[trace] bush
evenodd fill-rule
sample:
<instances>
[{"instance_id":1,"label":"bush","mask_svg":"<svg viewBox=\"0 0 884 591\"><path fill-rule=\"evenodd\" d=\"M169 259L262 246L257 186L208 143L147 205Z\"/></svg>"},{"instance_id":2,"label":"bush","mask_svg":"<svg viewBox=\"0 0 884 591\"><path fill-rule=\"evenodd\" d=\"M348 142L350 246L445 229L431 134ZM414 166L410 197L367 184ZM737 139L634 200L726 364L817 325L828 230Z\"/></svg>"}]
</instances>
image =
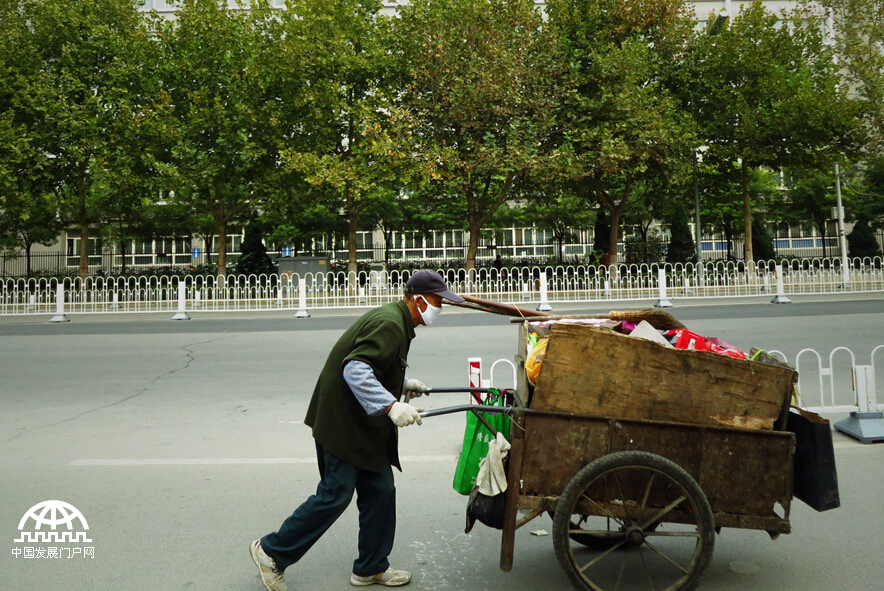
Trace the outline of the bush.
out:
<instances>
[{"instance_id":1,"label":"bush","mask_svg":"<svg viewBox=\"0 0 884 591\"><path fill-rule=\"evenodd\" d=\"M752 224L752 242L753 258L755 261L764 260L772 260L776 258L776 254L773 245L772 239L767 229L761 220L757 217L753 217Z\"/></svg>"},{"instance_id":2,"label":"bush","mask_svg":"<svg viewBox=\"0 0 884 591\"><path fill-rule=\"evenodd\" d=\"M627 239L625 245L625 262L628 264L650 264L662 262L665 253L663 241L658 235L648 236L647 242L639 237L635 237Z\"/></svg>"},{"instance_id":3,"label":"bush","mask_svg":"<svg viewBox=\"0 0 884 591\"><path fill-rule=\"evenodd\" d=\"M246 226L244 239L240 249L240 255L235 266L235 273L246 275L270 275L278 272L277 266L269 257L262 239L263 228L257 221L253 221Z\"/></svg>"},{"instance_id":4,"label":"bush","mask_svg":"<svg viewBox=\"0 0 884 591\"><path fill-rule=\"evenodd\" d=\"M881 250L876 238L875 234L870 225L868 217L861 215L857 220L853 228L847 237L849 256L855 258L859 258L881 256Z\"/></svg>"},{"instance_id":5,"label":"bush","mask_svg":"<svg viewBox=\"0 0 884 591\"><path fill-rule=\"evenodd\" d=\"M677 202L674 212L670 217L671 231L671 236L668 249L666 255L666 261L671 264L682 263L689 263L696 260L696 251L693 238L690 232L687 215L683 206Z\"/></svg>"}]
</instances>

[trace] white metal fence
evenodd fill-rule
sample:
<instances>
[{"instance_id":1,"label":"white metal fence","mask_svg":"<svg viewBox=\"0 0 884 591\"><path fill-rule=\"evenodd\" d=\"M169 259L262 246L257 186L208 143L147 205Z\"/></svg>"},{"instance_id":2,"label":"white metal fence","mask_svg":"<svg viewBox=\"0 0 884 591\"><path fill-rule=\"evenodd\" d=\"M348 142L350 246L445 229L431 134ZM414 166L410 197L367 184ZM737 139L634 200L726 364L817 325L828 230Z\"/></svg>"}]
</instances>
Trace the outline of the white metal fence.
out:
<instances>
[{"instance_id":1,"label":"white metal fence","mask_svg":"<svg viewBox=\"0 0 884 591\"><path fill-rule=\"evenodd\" d=\"M771 354L795 366L799 374L799 381L797 387L800 396L799 405L819 414L858 412L862 413L884 411L884 380L876 380L875 376L884 376L884 344L875 347L870 353L868 364L859 363L854 352L844 346L834 348L825 359L816 350L807 348L799 351L794 360L788 360L785 355L778 351L770 351Z\"/></svg>"},{"instance_id":2,"label":"white metal fence","mask_svg":"<svg viewBox=\"0 0 884 591\"><path fill-rule=\"evenodd\" d=\"M542 300L540 276L546 275L549 302L627 301L657 298L660 292L660 269L664 271L668 298L774 295L777 282L774 261L758 263L748 271L741 262L663 265L571 266L489 269L439 271L455 292L511 303L530 304ZM228 276L224 277L187 276L113 277L66 278L61 281L65 313L171 312L177 310L179 281L184 283L186 308L192 311L245 311L297 309L299 277L295 275ZM358 274L338 272L305 275L306 307L312 309L371 307L400 298L411 271L376 272ZM851 260L846 283L840 269L828 260L780 261L784 289L787 294L815 294L884 291L884 260L877 258ZM58 279L0 279L0 315L39 314L56 314Z\"/></svg>"}]
</instances>

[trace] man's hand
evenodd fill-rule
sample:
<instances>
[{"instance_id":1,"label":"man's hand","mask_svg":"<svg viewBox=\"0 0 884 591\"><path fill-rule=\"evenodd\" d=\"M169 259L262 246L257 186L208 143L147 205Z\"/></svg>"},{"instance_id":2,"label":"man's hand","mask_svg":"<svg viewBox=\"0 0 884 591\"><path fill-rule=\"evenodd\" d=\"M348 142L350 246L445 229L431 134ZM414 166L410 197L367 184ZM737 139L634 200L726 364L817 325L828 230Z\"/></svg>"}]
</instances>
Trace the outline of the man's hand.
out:
<instances>
[{"instance_id":1,"label":"man's hand","mask_svg":"<svg viewBox=\"0 0 884 591\"><path fill-rule=\"evenodd\" d=\"M423 423L418 410L413 406L409 404L401 402L394 402L390 407L388 411L388 416L397 427L403 427L408 426L416 422L419 426Z\"/></svg>"},{"instance_id":2,"label":"man's hand","mask_svg":"<svg viewBox=\"0 0 884 591\"><path fill-rule=\"evenodd\" d=\"M414 398L421 396L428 388L422 381L415 379L407 379L404 385L405 397L406 402Z\"/></svg>"}]
</instances>

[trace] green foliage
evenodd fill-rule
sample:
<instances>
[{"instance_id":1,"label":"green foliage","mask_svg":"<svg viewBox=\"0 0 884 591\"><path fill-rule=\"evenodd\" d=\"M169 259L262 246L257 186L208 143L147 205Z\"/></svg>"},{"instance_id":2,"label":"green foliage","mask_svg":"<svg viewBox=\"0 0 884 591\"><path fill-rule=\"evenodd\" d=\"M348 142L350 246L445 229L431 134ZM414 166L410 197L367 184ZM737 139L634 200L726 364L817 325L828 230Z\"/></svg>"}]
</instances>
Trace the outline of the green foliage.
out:
<instances>
[{"instance_id":1,"label":"green foliage","mask_svg":"<svg viewBox=\"0 0 884 591\"><path fill-rule=\"evenodd\" d=\"M820 166L832 163L838 156L855 150L858 105L848 94L846 85L839 88L838 66L832 61L832 50L824 44L817 17L798 11L783 16L789 23L782 23L757 0L746 7L714 36L710 28L693 36L688 72L700 134L712 158L727 162L741 161L740 179L743 190L743 226L747 238L746 259L752 261L751 212L748 182L750 170L763 165L776 170L784 166Z\"/></svg>"},{"instance_id":2,"label":"green foliage","mask_svg":"<svg viewBox=\"0 0 884 591\"><path fill-rule=\"evenodd\" d=\"M689 228L687 214L684 208L680 203L676 202L674 210L669 218L670 228L670 239L668 249L666 255L666 261L673 264L678 263L687 263L696 261L696 251L694 241Z\"/></svg>"},{"instance_id":3,"label":"green foliage","mask_svg":"<svg viewBox=\"0 0 884 591\"><path fill-rule=\"evenodd\" d=\"M524 219L537 228L551 231L557 244L557 255L559 260L564 260L563 243L576 240L575 230L587 229L592 227L596 217L591 203L584 198L571 192L551 192L550 194L538 195L530 200L523 213Z\"/></svg>"},{"instance_id":4,"label":"green foliage","mask_svg":"<svg viewBox=\"0 0 884 591\"><path fill-rule=\"evenodd\" d=\"M862 120L866 138L864 154L866 161L871 162L884 160L884 51L884 0L823 0L819 4L832 11L835 50L839 58L839 66L847 77L847 86L853 90L862 102ZM817 3L806 2L806 10L813 12Z\"/></svg>"},{"instance_id":5,"label":"green foliage","mask_svg":"<svg viewBox=\"0 0 884 591\"><path fill-rule=\"evenodd\" d=\"M632 236L626 240L624 257L627 264L647 264L658 263L664 260L665 252L665 245L660 235L655 232L646 237Z\"/></svg>"},{"instance_id":6,"label":"green foliage","mask_svg":"<svg viewBox=\"0 0 884 591\"><path fill-rule=\"evenodd\" d=\"M21 137L19 141L0 150L0 158L12 172L12 178L1 183L25 198L43 198L52 192L58 196L62 216L79 224L81 238L80 273L84 278L88 272L86 247L91 226L100 221L95 196L97 180L106 169L114 151L120 148L118 135L138 125L140 116L147 108L140 89L146 74L141 68L149 41L148 22L130 0L84 0L77 2L62 0L4 0L0 6L2 79L12 83L0 91L0 111L3 115L0 133L11 128ZM26 222L38 217L25 217L18 222Z\"/></svg>"},{"instance_id":7,"label":"green foliage","mask_svg":"<svg viewBox=\"0 0 884 591\"><path fill-rule=\"evenodd\" d=\"M270 66L280 58L272 52L276 22L266 0L253 1L252 10L228 10L226 0L186 0L174 19L157 26L157 35L161 50L163 91L169 99L168 137L170 141L167 173L175 190L175 198L190 206L196 213L212 217L218 234L219 274L226 273L226 238L228 226L233 222L246 219L257 206L266 184L271 180L278 156L273 143L273 98L268 92Z\"/></svg>"},{"instance_id":8,"label":"green foliage","mask_svg":"<svg viewBox=\"0 0 884 591\"><path fill-rule=\"evenodd\" d=\"M283 66L292 77L307 80L300 96L292 96L292 105L301 109L286 114L297 128L295 145L282 146L281 155L288 170L302 177L314 189L313 194L324 193L332 211L342 210L347 219L350 270L356 272L356 234L359 224L373 225L376 220L364 219L373 202L395 200L399 187L399 172L391 166L389 157L375 139L386 124L394 60L389 50L389 18L381 14L382 3L378 0L326 0L322 2L294 0L282 18L284 37L279 40L298 60Z\"/></svg>"},{"instance_id":9,"label":"green foliage","mask_svg":"<svg viewBox=\"0 0 884 591\"><path fill-rule=\"evenodd\" d=\"M761 219L757 216L753 218L752 237L752 250L754 257L754 261L764 260L766 261L775 260L776 254L773 245L772 239L769 232Z\"/></svg>"},{"instance_id":10,"label":"green foliage","mask_svg":"<svg viewBox=\"0 0 884 591\"><path fill-rule=\"evenodd\" d=\"M424 198L460 201L470 235L466 265L473 268L481 229L507 200L512 199L531 178L547 179L560 158L546 150L559 92L552 77L554 70L539 13L531 0L417 0L399 8L399 18L392 22L397 52L402 60L403 83L393 112L392 149L400 160L413 162Z\"/></svg>"},{"instance_id":11,"label":"green foliage","mask_svg":"<svg viewBox=\"0 0 884 591\"><path fill-rule=\"evenodd\" d=\"M262 239L263 227L257 220L252 220L245 228L245 235L240 250L240 256L237 261L235 269L237 274L254 275L270 275L278 272L277 265L270 259Z\"/></svg>"},{"instance_id":12,"label":"green foliage","mask_svg":"<svg viewBox=\"0 0 884 591\"><path fill-rule=\"evenodd\" d=\"M870 226L868 217L862 216L856 221L851 232L847 235L848 249L848 255L851 257L870 257L881 256L881 249L876 239L874 232Z\"/></svg>"},{"instance_id":13,"label":"green foliage","mask_svg":"<svg viewBox=\"0 0 884 591\"><path fill-rule=\"evenodd\" d=\"M688 161L684 152L690 144L689 120L663 81L690 34L691 20L681 0L601 0L590 2L579 0L551 0L547 3L548 25L554 37L559 60L566 66L564 95L559 116L567 131L563 135L562 150L571 156L567 173L573 182L583 185L611 215L610 241L606 247L612 264L616 262L616 247L621 216L634 195L635 186L646 178L661 174L678 175Z\"/></svg>"}]
</instances>

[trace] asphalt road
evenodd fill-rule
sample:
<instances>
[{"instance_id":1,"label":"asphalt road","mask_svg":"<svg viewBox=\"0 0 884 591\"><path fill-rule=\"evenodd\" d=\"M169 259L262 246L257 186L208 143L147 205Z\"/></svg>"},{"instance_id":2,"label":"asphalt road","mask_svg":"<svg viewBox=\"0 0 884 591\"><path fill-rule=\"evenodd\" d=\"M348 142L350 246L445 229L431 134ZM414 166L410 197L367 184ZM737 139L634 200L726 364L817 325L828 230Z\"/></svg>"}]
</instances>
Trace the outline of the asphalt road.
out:
<instances>
[{"instance_id":1,"label":"asphalt road","mask_svg":"<svg viewBox=\"0 0 884 591\"><path fill-rule=\"evenodd\" d=\"M0 318L0 539L5 547L0 565L0 590L55 589L73 591L197 589L261 591L261 585L247 553L248 542L272 530L314 489L318 478L309 430L301 423L318 372L332 343L360 312L314 311L312 319L295 320L288 314L224 317L196 314L190 322L174 322L160 315L75 317L68 325L49 325L46 317ZM401 432L404 473L397 475L399 525L392 563L415 572L412 588L440 590L564 590L570 588L554 557L551 536L533 536L530 531L553 529L545 516L517 532L515 567L509 575L498 570L499 532L478 525L469 535L463 534L465 500L450 488L463 431L463 415L432 418ZM792 508L793 533L772 542L763 532L724 530L717 540L712 564L701 585L701 590L796 589L877 591L884 587L884 444L866 446L835 435L842 508L819 514L796 500ZM791 358L808 346L827 356L836 345L850 347L865 364L873 347L884 343L884 296L851 298L796 298L792 305L772 305L763 300L679 301L672 312L698 333L718 336L740 348L778 349ZM409 360L409 374L434 386L466 384L466 357L513 358L516 330L506 319L448 308L433 327L419 329ZM71 503L87 518L95 558L26 558L12 554L20 520L31 506L51 498ZM356 548L355 505L286 576L291 589L345 589ZM461 404L464 395L437 395L420 401L427 408ZM607 310L596 306L571 306L558 313ZM502 371L494 380L507 387L510 378Z\"/></svg>"}]
</instances>

